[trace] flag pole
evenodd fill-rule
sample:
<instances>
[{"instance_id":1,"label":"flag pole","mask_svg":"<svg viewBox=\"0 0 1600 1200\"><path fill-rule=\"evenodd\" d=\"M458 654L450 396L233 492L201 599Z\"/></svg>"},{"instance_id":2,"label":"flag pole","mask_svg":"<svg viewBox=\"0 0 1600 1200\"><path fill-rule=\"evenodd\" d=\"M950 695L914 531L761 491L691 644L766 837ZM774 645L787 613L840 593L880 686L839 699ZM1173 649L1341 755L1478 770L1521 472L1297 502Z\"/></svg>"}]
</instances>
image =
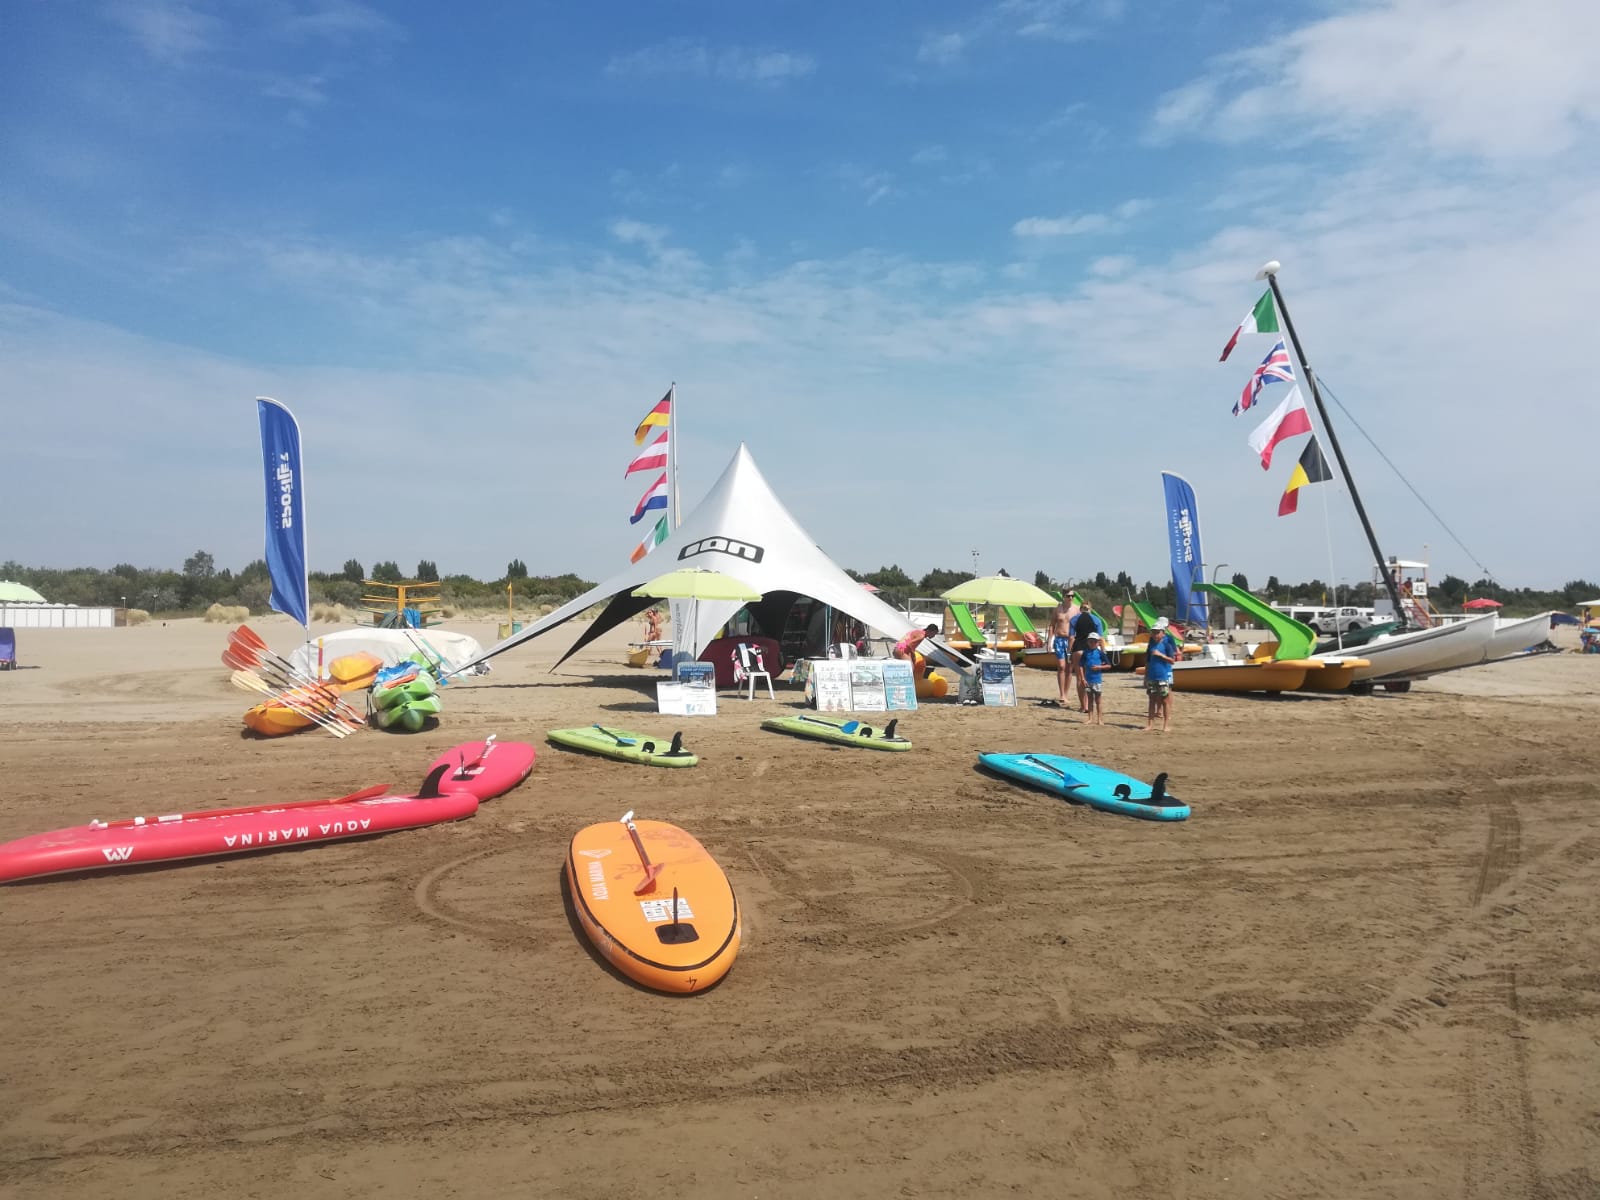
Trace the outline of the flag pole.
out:
<instances>
[{"instance_id":1,"label":"flag pole","mask_svg":"<svg viewBox=\"0 0 1600 1200\"><path fill-rule=\"evenodd\" d=\"M1402 631L1409 627L1410 621L1401 600L1397 585L1380 548L1372 525L1354 483L1339 441L1330 421L1316 381L1285 303L1277 279L1281 264L1274 260L1265 264L1256 276L1267 281L1296 353L1330 444L1332 448L1379 570L1383 577Z\"/></svg>"}]
</instances>

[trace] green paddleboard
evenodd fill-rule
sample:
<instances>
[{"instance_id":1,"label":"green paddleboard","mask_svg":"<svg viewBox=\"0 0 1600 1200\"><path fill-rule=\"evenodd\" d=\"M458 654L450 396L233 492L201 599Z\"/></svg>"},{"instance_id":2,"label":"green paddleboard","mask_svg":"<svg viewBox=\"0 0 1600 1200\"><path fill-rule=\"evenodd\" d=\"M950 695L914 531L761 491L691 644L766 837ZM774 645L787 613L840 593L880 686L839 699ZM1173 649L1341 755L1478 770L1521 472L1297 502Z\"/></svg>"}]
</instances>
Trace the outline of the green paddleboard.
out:
<instances>
[{"instance_id":1,"label":"green paddleboard","mask_svg":"<svg viewBox=\"0 0 1600 1200\"><path fill-rule=\"evenodd\" d=\"M442 705L438 695L429 695L387 708L379 709L374 714L380 728L413 732L421 730L428 717L440 713Z\"/></svg>"},{"instance_id":2,"label":"green paddleboard","mask_svg":"<svg viewBox=\"0 0 1600 1200\"><path fill-rule=\"evenodd\" d=\"M548 740L556 745L601 755L629 762L662 767L690 767L697 764L698 756L681 749L681 734L676 734L669 741L626 730L593 726L585 728L550 730L547 734Z\"/></svg>"},{"instance_id":3,"label":"green paddleboard","mask_svg":"<svg viewBox=\"0 0 1600 1200\"><path fill-rule=\"evenodd\" d=\"M765 719L761 728L808 738L859 748L892 751L903 751L912 749L911 741L893 734L897 721L890 721L888 727L881 730L861 722L839 722L834 720L803 716L791 716Z\"/></svg>"}]
</instances>

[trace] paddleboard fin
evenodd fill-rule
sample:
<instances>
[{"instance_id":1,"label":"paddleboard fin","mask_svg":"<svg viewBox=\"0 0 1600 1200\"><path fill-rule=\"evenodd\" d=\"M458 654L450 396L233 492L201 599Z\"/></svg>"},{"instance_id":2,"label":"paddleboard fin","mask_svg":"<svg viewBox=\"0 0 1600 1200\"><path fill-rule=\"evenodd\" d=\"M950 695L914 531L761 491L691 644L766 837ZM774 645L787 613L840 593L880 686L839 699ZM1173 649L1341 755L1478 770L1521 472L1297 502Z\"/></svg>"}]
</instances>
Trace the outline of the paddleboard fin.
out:
<instances>
[{"instance_id":1,"label":"paddleboard fin","mask_svg":"<svg viewBox=\"0 0 1600 1200\"><path fill-rule=\"evenodd\" d=\"M688 752L682 749L683 733L679 731L674 734L669 750L665 753L670 756L681 756Z\"/></svg>"},{"instance_id":2,"label":"paddleboard fin","mask_svg":"<svg viewBox=\"0 0 1600 1200\"><path fill-rule=\"evenodd\" d=\"M431 799L440 797L444 794L440 789L439 785L444 776L451 770L450 765L446 763L434 768L429 774L417 794L417 798Z\"/></svg>"},{"instance_id":3,"label":"paddleboard fin","mask_svg":"<svg viewBox=\"0 0 1600 1200\"><path fill-rule=\"evenodd\" d=\"M1166 795L1167 772L1161 772L1154 779L1149 803L1156 806L1166 806L1171 799Z\"/></svg>"},{"instance_id":4,"label":"paddleboard fin","mask_svg":"<svg viewBox=\"0 0 1600 1200\"><path fill-rule=\"evenodd\" d=\"M883 732L882 737L885 739L894 739L896 736L896 728L898 724L898 718L891 720Z\"/></svg>"}]
</instances>

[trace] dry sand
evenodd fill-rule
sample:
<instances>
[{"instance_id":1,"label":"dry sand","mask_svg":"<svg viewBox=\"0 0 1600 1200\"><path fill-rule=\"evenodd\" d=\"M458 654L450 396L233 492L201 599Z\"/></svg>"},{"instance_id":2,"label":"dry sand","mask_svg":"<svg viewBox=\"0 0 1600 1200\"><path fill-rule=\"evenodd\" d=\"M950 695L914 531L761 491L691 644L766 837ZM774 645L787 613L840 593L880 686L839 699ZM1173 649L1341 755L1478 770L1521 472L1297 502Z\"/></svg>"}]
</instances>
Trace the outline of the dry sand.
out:
<instances>
[{"instance_id":1,"label":"dry sand","mask_svg":"<svg viewBox=\"0 0 1600 1200\"><path fill-rule=\"evenodd\" d=\"M0 1063L0 1194L33 1197L925 1197L1593 1197L1600 1194L1599 659L1568 654L1437 678L1402 697L1178 698L1176 731L1145 736L1136 681L1113 675L1104 730L1031 702L1054 693L1053 676L1024 670L1017 710L927 707L902 723L917 749L890 757L763 734L760 719L798 704L793 688L749 704L726 693L715 719L662 719L614 633L550 675L566 631L499 658L493 674L449 688L442 727L422 734L247 740L219 656L225 631L192 621L120 630L20 631L23 670L0 676L1 838L136 812L332 795L379 781L409 789L437 752L488 732L541 744L533 777L462 824L269 855L0 889L5 1047ZM572 831L630 809L687 826L726 866L746 908L746 947L723 985L696 999L648 995L597 966L564 914L558 871ZM1147 777L1166 769L1195 816L1170 827L1097 814L978 774L976 751L1056 749ZM595 720L666 734L681 724L703 762L693 771L653 771L546 748L543 730ZM255 624L285 651L298 631L276 618Z\"/></svg>"}]
</instances>

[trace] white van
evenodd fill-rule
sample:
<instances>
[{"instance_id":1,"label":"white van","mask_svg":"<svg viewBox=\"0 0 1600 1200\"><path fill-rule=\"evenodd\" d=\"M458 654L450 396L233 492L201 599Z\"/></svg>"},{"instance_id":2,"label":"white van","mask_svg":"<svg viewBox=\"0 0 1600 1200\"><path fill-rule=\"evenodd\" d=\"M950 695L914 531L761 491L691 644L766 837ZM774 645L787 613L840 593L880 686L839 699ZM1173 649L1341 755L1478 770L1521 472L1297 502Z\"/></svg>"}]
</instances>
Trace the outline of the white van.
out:
<instances>
[{"instance_id":1,"label":"white van","mask_svg":"<svg viewBox=\"0 0 1600 1200\"><path fill-rule=\"evenodd\" d=\"M1373 609L1353 606L1329 607L1307 606L1274 606L1294 619L1308 625L1324 636L1349 633L1370 626L1374 622Z\"/></svg>"}]
</instances>

